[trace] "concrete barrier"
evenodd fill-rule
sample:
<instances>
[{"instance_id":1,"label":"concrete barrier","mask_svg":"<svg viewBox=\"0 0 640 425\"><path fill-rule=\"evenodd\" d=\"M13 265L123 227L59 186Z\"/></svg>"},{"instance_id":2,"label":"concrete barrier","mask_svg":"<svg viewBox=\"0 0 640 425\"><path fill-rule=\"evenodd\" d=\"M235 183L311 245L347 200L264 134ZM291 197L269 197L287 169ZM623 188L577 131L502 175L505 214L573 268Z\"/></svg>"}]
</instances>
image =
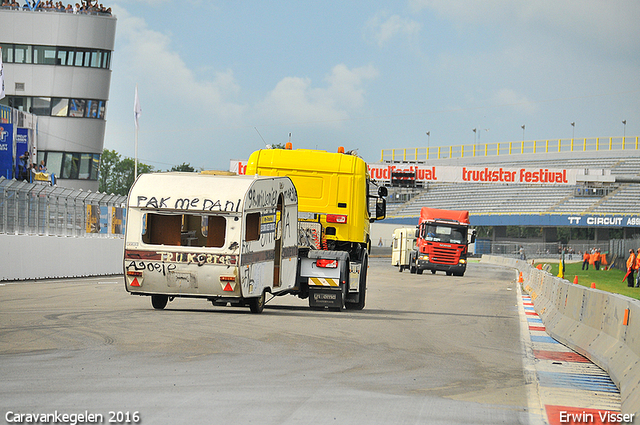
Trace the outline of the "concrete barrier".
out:
<instances>
[{"instance_id":1,"label":"concrete barrier","mask_svg":"<svg viewBox=\"0 0 640 425\"><path fill-rule=\"evenodd\" d=\"M532 267L524 261L494 256L483 255L482 262L507 266L523 273L523 289L530 294L536 311L542 320L549 334L555 339L586 357L606 371L620 390L622 402L622 413L632 413L640 418L640 301L619 295L581 286Z\"/></svg>"},{"instance_id":2,"label":"concrete barrier","mask_svg":"<svg viewBox=\"0 0 640 425\"><path fill-rule=\"evenodd\" d=\"M0 234L0 281L93 276L123 274L123 266L124 238L83 238L48 236L10 235Z\"/></svg>"}]
</instances>

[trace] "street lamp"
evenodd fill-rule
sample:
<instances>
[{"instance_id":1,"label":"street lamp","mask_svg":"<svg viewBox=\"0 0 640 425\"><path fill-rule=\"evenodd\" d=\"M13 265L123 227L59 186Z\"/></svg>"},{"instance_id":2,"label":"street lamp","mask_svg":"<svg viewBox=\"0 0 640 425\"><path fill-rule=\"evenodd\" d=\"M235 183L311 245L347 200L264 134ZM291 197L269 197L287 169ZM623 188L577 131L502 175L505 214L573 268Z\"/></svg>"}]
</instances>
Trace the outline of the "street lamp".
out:
<instances>
[{"instance_id":1,"label":"street lamp","mask_svg":"<svg viewBox=\"0 0 640 425\"><path fill-rule=\"evenodd\" d=\"M476 144L476 140L477 130L478 129L474 128L472 130L474 133L474 145Z\"/></svg>"},{"instance_id":2,"label":"street lamp","mask_svg":"<svg viewBox=\"0 0 640 425\"><path fill-rule=\"evenodd\" d=\"M575 122L572 122L570 123L573 129L572 130L572 143L575 135Z\"/></svg>"},{"instance_id":3,"label":"street lamp","mask_svg":"<svg viewBox=\"0 0 640 425\"><path fill-rule=\"evenodd\" d=\"M522 139L524 144L525 138L525 125L523 125L525 124L521 125L521 127L523 131L523 136Z\"/></svg>"},{"instance_id":4,"label":"street lamp","mask_svg":"<svg viewBox=\"0 0 640 425\"><path fill-rule=\"evenodd\" d=\"M626 120L622 120L623 128L623 146L624 146L626 135L626 122L627 124Z\"/></svg>"}]
</instances>

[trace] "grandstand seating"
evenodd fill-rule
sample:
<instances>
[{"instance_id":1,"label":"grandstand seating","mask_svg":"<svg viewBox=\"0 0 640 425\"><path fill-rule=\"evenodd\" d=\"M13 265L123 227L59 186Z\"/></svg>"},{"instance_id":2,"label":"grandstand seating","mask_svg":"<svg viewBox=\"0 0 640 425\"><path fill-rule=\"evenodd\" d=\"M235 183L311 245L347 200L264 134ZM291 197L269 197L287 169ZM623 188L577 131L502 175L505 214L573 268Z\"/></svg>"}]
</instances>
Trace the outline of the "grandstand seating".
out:
<instances>
[{"instance_id":1,"label":"grandstand seating","mask_svg":"<svg viewBox=\"0 0 640 425\"><path fill-rule=\"evenodd\" d=\"M425 187L420 189L416 188L412 199L406 203L394 204L392 196L389 201L388 218L417 217L422 206L429 206L435 208L468 210L472 214L541 214L545 213L572 214L588 213L607 214L640 214L640 183L617 183L603 196L585 196L580 194L585 187L581 184L574 186L541 186L521 184L465 183L430 183ZM476 163L468 159L464 161L464 165L512 167L524 164L530 168L580 168L594 170L599 169L610 170L611 175L635 177L640 176L640 158L637 151L631 152L620 151L618 155L606 158L599 158L576 154L571 158L563 158L557 155L528 158L510 156L485 158ZM429 161L429 165L441 165L460 164L459 160L455 162ZM396 193L392 188L390 195Z\"/></svg>"}]
</instances>

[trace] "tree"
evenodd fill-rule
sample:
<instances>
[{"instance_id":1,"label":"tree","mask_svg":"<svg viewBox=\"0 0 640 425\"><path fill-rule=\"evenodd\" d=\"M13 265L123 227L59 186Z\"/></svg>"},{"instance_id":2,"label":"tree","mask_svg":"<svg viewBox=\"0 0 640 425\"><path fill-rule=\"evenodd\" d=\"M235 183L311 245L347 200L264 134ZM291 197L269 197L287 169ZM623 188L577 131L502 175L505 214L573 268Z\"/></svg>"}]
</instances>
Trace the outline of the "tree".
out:
<instances>
[{"instance_id":1,"label":"tree","mask_svg":"<svg viewBox=\"0 0 640 425\"><path fill-rule=\"evenodd\" d=\"M173 166L169 171L174 171L191 172L195 172L195 169L188 163L184 163L182 164L177 166Z\"/></svg>"},{"instance_id":2,"label":"tree","mask_svg":"<svg viewBox=\"0 0 640 425\"><path fill-rule=\"evenodd\" d=\"M100 164L99 179L99 191L109 193L126 196L134 181L134 159L125 157L123 160L116 151L104 149ZM154 171L153 166L138 162L138 174L150 173Z\"/></svg>"}]
</instances>

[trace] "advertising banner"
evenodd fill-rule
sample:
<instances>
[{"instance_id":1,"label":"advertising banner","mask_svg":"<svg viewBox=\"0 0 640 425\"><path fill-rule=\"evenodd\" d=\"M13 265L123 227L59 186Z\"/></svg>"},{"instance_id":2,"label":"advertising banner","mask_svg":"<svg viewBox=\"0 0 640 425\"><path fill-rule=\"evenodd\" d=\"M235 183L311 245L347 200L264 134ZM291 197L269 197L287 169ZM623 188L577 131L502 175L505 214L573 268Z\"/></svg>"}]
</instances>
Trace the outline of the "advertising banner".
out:
<instances>
[{"instance_id":1,"label":"advertising banner","mask_svg":"<svg viewBox=\"0 0 640 425\"><path fill-rule=\"evenodd\" d=\"M26 174L29 160L28 144L29 134L29 129L23 128L16 128L16 139L15 143L16 147L15 170L15 174L16 178L26 178L29 176ZM26 153L27 153L25 162L20 158Z\"/></svg>"},{"instance_id":2,"label":"advertising banner","mask_svg":"<svg viewBox=\"0 0 640 425\"><path fill-rule=\"evenodd\" d=\"M0 124L0 175L10 180L13 176L13 124Z\"/></svg>"},{"instance_id":3,"label":"advertising banner","mask_svg":"<svg viewBox=\"0 0 640 425\"><path fill-rule=\"evenodd\" d=\"M379 182L391 182L393 173L415 173L416 182L469 183L496 183L501 184L510 183L548 185L575 185L577 176L585 171L581 169L552 169L532 167L507 167L449 166L403 165L375 164L368 164L371 178Z\"/></svg>"},{"instance_id":4,"label":"advertising banner","mask_svg":"<svg viewBox=\"0 0 640 425\"><path fill-rule=\"evenodd\" d=\"M509 183L547 185L576 185L577 177L584 174L584 169L553 169L534 167L502 167L452 166L405 165L375 164L368 164L369 171L371 179L378 182L390 184L394 173L402 173L415 174L415 182L423 184L429 182L452 183L490 183L505 184ZM246 161L230 160L230 171L241 175L245 174L247 165Z\"/></svg>"}]
</instances>

